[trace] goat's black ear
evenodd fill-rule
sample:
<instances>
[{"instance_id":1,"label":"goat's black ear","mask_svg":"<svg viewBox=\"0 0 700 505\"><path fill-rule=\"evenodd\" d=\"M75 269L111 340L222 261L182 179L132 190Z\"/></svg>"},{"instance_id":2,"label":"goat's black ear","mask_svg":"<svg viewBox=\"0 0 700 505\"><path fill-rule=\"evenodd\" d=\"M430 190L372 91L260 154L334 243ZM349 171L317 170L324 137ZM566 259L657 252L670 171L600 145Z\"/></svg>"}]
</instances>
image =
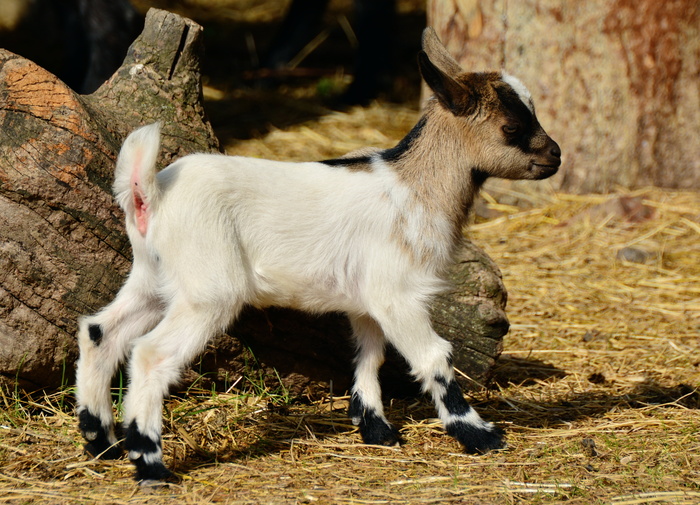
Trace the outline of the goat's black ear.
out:
<instances>
[{"instance_id":1,"label":"goat's black ear","mask_svg":"<svg viewBox=\"0 0 700 505\"><path fill-rule=\"evenodd\" d=\"M476 100L472 91L461 84L451 76L445 73L435 65L424 51L418 52L418 62L420 71L423 78L428 85L435 94L436 98L449 110L456 115L469 115L474 109Z\"/></svg>"}]
</instances>

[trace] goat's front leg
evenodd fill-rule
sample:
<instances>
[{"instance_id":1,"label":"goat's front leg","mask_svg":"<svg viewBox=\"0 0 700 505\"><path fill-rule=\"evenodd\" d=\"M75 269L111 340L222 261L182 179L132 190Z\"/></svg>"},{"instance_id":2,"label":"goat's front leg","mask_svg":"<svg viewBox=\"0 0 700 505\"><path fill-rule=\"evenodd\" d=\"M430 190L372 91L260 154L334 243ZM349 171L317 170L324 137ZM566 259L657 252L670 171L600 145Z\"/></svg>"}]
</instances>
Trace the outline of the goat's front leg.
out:
<instances>
[{"instance_id":1,"label":"goat's front leg","mask_svg":"<svg viewBox=\"0 0 700 505\"><path fill-rule=\"evenodd\" d=\"M378 375L379 369L384 360L385 339L380 327L368 316L350 317L357 349L355 374L349 411L349 415L353 423L358 426L364 442L368 444L383 445L393 445L399 442L399 434L395 427L389 423L384 414L383 410L381 390Z\"/></svg>"},{"instance_id":2,"label":"goat's front leg","mask_svg":"<svg viewBox=\"0 0 700 505\"><path fill-rule=\"evenodd\" d=\"M184 367L189 364L196 355L202 352L209 341L232 321L234 313L228 307L210 306L205 303L191 304L182 300L176 300L171 304L163 320L149 333L134 343L129 370L130 381L128 392L124 401L124 424L126 431L124 446L137 471L137 481L170 479L173 474L163 465L161 436L162 428L162 400L168 393L169 387L178 380Z\"/></svg>"},{"instance_id":3,"label":"goat's front leg","mask_svg":"<svg viewBox=\"0 0 700 505\"><path fill-rule=\"evenodd\" d=\"M431 394L439 417L448 433L459 441L468 453L483 453L490 450L502 448L504 444L501 431L492 424L483 420L464 398L460 387L455 378L451 360L451 345L432 330L427 309L417 304L412 307L412 303L406 301L401 304L395 304L378 319L387 338L406 359L411 367L412 374L421 382L423 391Z\"/></svg>"},{"instance_id":4,"label":"goat's front leg","mask_svg":"<svg viewBox=\"0 0 700 505\"><path fill-rule=\"evenodd\" d=\"M80 429L87 442L85 450L93 456L113 460L121 455L121 451L117 446L110 389L112 379L119 365L124 359L132 340L151 330L162 317L162 309L156 297L148 294L148 290L138 278L132 275L112 303L94 315L82 318L79 323L78 339L80 354L76 374L77 411Z\"/></svg>"},{"instance_id":5,"label":"goat's front leg","mask_svg":"<svg viewBox=\"0 0 700 505\"><path fill-rule=\"evenodd\" d=\"M489 422L483 420L465 399L453 372L448 374L436 374L434 378L425 382L423 387L431 393L439 416L447 433L456 439L463 445L466 452L475 454L489 452L487 451L504 448L506 444L503 439L503 431Z\"/></svg>"}]
</instances>

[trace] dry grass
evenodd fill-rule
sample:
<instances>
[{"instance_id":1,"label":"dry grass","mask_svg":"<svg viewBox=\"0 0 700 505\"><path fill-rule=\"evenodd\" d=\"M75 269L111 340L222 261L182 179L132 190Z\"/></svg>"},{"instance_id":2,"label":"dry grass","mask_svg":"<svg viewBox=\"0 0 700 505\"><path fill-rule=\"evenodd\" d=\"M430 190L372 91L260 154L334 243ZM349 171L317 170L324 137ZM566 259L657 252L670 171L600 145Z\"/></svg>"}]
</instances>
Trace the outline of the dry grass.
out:
<instances>
[{"instance_id":1,"label":"dry grass","mask_svg":"<svg viewBox=\"0 0 700 505\"><path fill-rule=\"evenodd\" d=\"M183 478L181 484L160 488L138 488L133 482L130 463L90 461L83 455L68 393L33 398L5 391L0 423L0 503L94 503L220 503L533 503L547 502L635 504L642 503L700 503L699 305L700 195L690 192L650 190L607 196L548 195L526 209L501 205L488 197L481 209L490 218L473 224L468 234L500 264L510 296L509 311L512 327L492 388L472 398L482 413L508 430L509 449L477 458L461 454L457 443L444 435L429 405L423 401L393 401L388 415L400 425L406 444L395 448L365 447L344 414L347 398L316 397L311 404L291 403L281 391L269 391L262 381L234 393L191 392L166 402L165 459ZM415 120L415 111L400 106L378 106L335 114L231 146L236 152L273 157L294 156L307 159L364 144L389 145ZM647 252L645 264L617 260L619 249L635 246ZM620 210L621 200L638 213L631 217Z\"/></svg>"}]
</instances>

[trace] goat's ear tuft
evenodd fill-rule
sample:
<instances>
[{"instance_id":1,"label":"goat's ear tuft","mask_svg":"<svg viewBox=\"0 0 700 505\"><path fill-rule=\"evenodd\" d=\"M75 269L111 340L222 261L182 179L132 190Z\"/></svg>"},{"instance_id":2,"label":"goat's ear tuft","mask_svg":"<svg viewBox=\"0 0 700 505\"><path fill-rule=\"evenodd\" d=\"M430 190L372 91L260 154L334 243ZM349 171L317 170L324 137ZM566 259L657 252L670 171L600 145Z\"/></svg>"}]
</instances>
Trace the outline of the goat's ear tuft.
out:
<instances>
[{"instance_id":1,"label":"goat's ear tuft","mask_svg":"<svg viewBox=\"0 0 700 505\"><path fill-rule=\"evenodd\" d=\"M456 115L469 115L474 111L476 104L476 97L474 93L459 82L453 76L446 73L433 63L431 59L424 51L420 51L418 55L418 62L420 71L423 78L442 105Z\"/></svg>"}]
</instances>

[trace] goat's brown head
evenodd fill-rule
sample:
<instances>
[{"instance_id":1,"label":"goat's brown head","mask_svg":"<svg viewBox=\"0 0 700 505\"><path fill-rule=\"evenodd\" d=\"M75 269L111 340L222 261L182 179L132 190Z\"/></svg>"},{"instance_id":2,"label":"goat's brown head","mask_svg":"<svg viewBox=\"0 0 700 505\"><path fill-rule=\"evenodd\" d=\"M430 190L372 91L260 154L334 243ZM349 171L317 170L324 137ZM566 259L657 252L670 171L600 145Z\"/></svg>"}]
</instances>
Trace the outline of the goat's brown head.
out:
<instances>
[{"instance_id":1,"label":"goat's brown head","mask_svg":"<svg viewBox=\"0 0 700 505\"><path fill-rule=\"evenodd\" d=\"M432 28L426 28L423 34L422 46L424 50L419 53L419 66L424 79L433 92L442 109L465 129L465 134L471 140L469 145L471 169L485 177L491 176L512 179L542 179L555 175L561 163L561 152L557 143L550 138L538 122L530 94L523 84L516 78L501 72L477 73L466 73L442 44Z\"/></svg>"}]
</instances>

